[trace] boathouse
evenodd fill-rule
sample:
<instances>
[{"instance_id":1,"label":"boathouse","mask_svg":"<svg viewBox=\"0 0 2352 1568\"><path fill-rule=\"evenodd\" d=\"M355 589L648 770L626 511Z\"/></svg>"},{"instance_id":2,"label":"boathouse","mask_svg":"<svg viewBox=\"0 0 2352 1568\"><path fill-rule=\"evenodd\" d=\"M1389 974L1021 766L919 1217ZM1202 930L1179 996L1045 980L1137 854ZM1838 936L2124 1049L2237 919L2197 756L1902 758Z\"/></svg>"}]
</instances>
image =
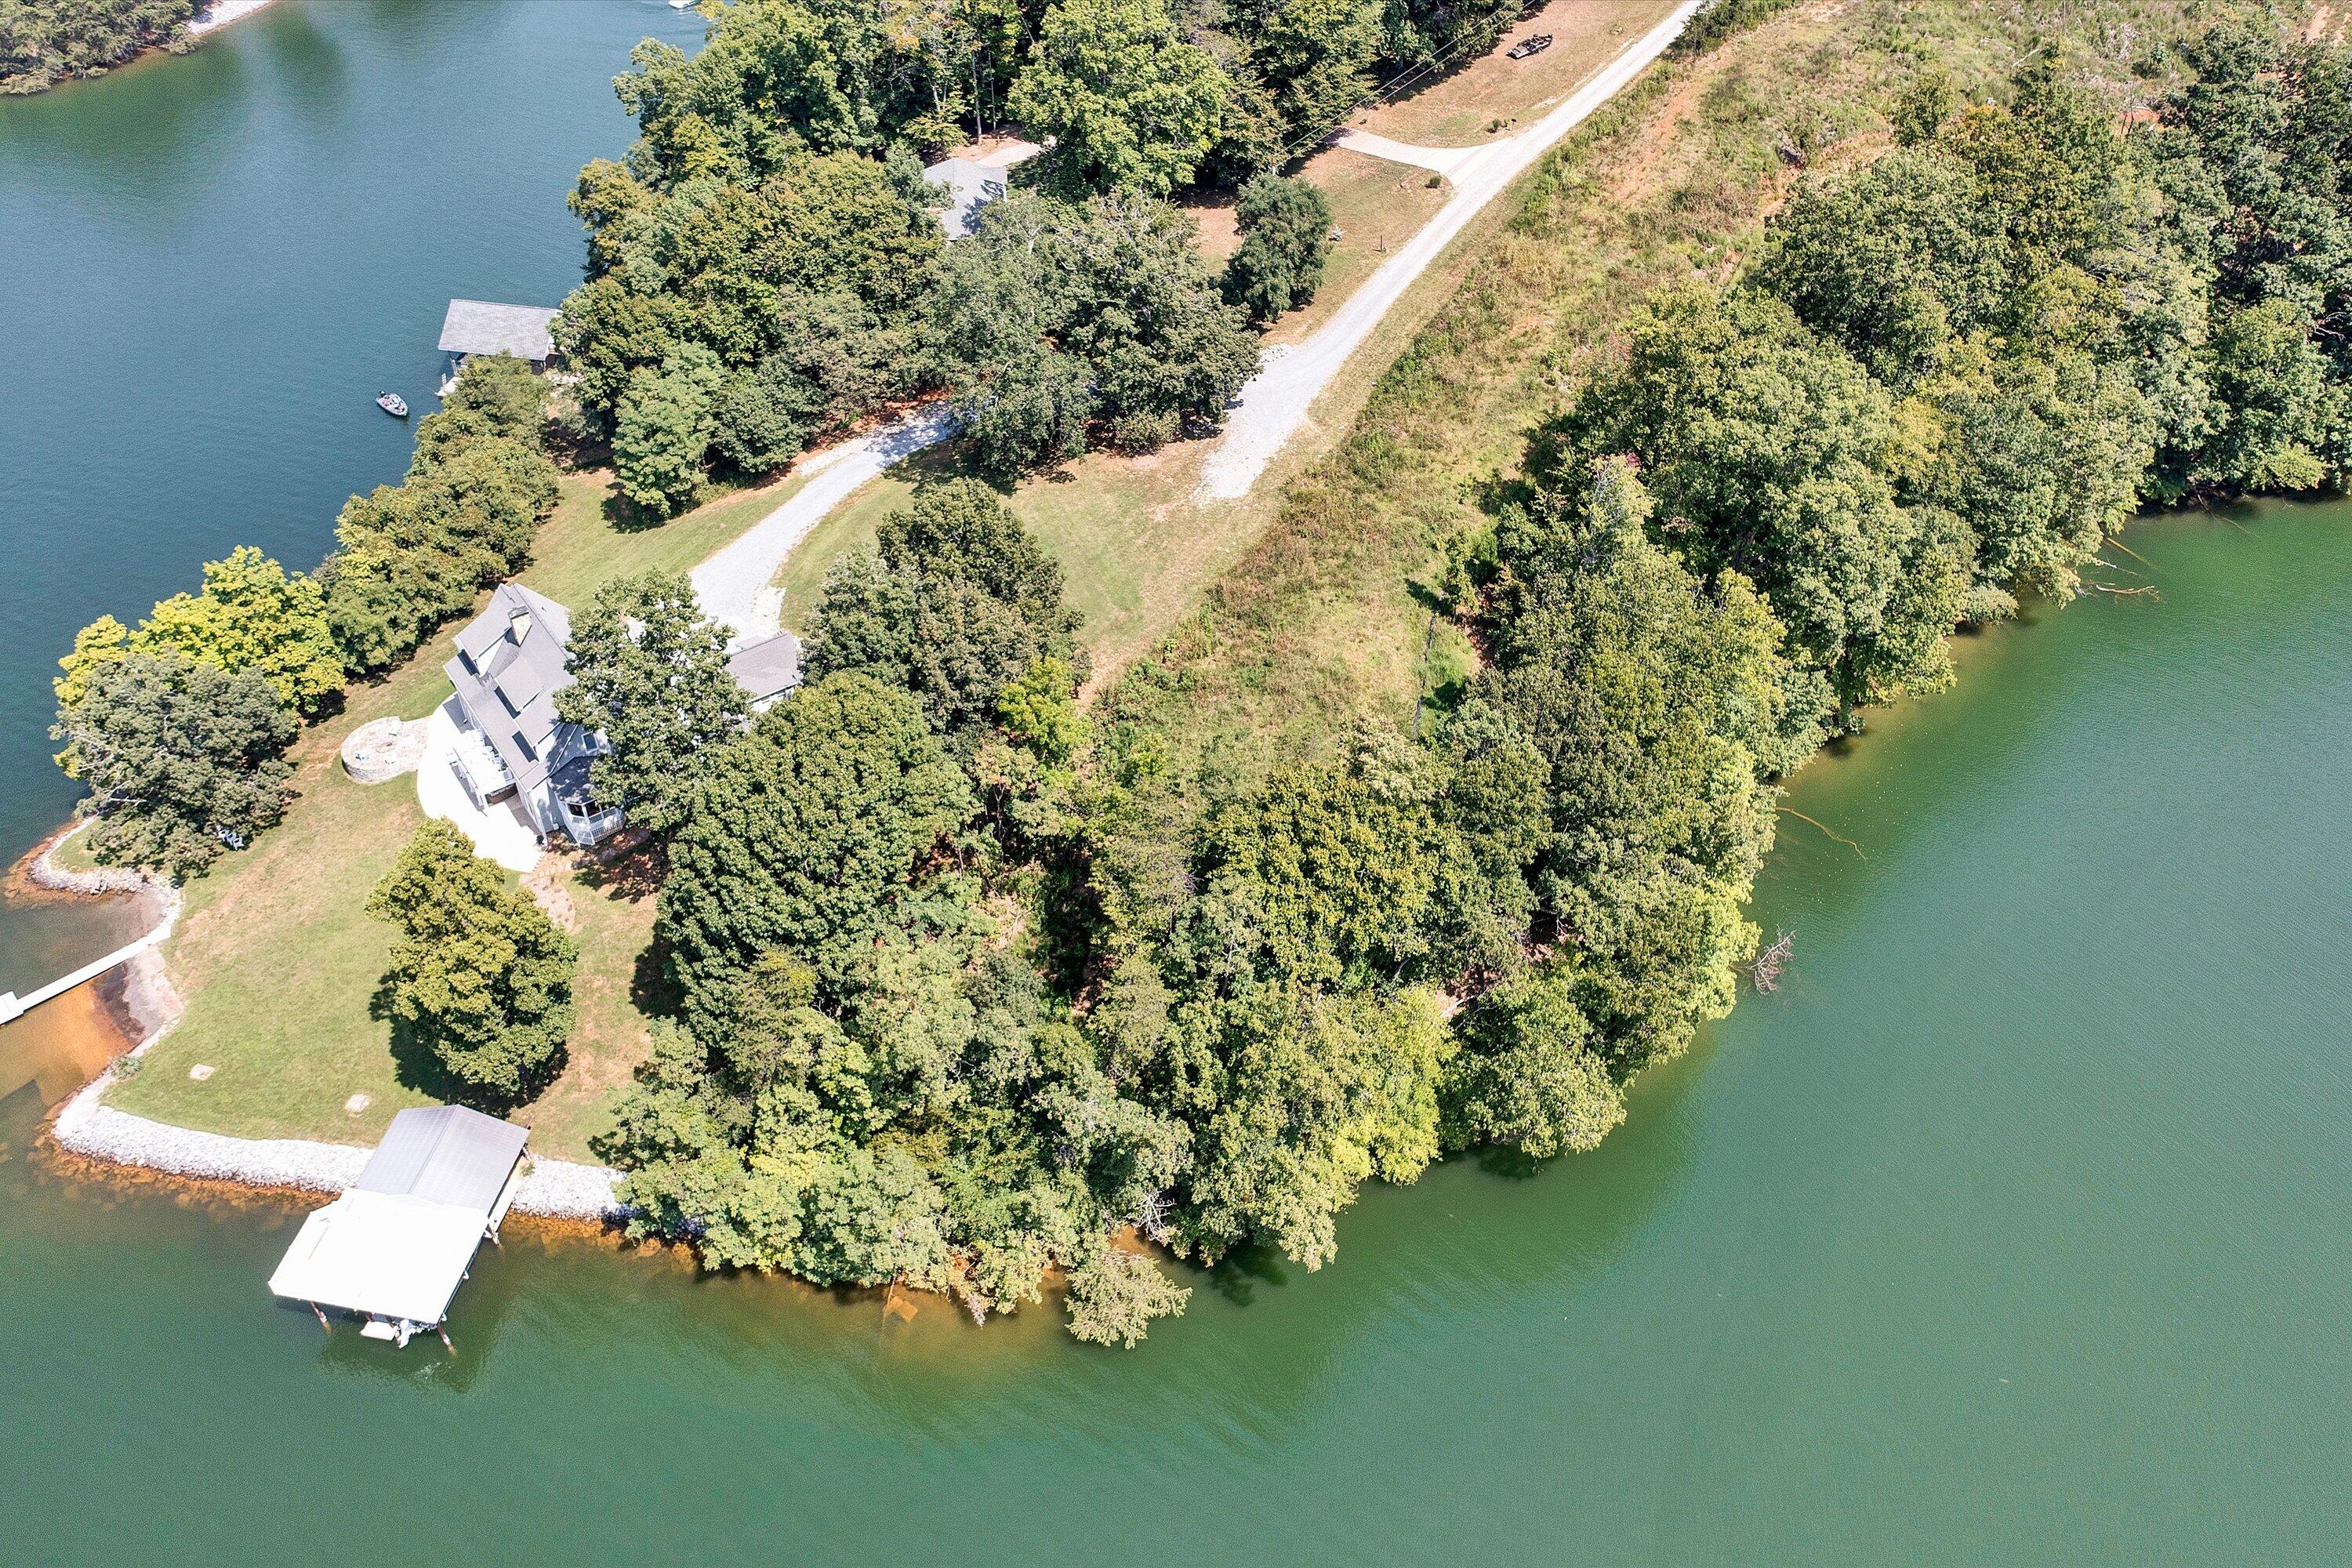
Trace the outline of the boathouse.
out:
<instances>
[{"instance_id":1,"label":"boathouse","mask_svg":"<svg viewBox=\"0 0 2352 1568\"><path fill-rule=\"evenodd\" d=\"M519 1183L528 1129L462 1107L444 1106L400 1111L352 1185L333 1202L310 1215L268 1282L274 1295L310 1305L325 1325L327 1308L361 1315L362 1335L404 1345L414 1333L431 1331L447 1338L445 1324L451 1301L483 1238L494 1240Z\"/></svg>"},{"instance_id":2,"label":"boathouse","mask_svg":"<svg viewBox=\"0 0 2352 1568\"><path fill-rule=\"evenodd\" d=\"M467 357L478 354L509 354L530 363L535 370L545 371L556 355L551 331L557 310L453 298L446 310L437 347L450 357L448 374L453 379Z\"/></svg>"}]
</instances>

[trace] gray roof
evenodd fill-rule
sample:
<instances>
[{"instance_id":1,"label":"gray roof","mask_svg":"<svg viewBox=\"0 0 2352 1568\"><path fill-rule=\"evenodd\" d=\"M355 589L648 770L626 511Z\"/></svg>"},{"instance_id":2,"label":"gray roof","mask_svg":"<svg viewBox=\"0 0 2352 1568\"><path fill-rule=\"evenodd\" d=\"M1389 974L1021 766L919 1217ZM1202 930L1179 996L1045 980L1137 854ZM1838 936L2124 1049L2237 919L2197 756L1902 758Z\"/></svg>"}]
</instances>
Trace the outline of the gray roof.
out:
<instances>
[{"instance_id":1,"label":"gray roof","mask_svg":"<svg viewBox=\"0 0 2352 1568\"><path fill-rule=\"evenodd\" d=\"M1006 170L960 158L947 158L924 168L926 181L944 189L947 204L940 215L941 225L950 238L965 237L976 229L980 208L1005 195L1007 186Z\"/></svg>"},{"instance_id":2,"label":"gray roof","mask_svg":"<svg viewBox=\"0 0 2352 1568\"><path fill-rule=\"evenodd\" d=\"M457 634L457 655L444 667L468 714L494 746L519 788L527 794L546 775L555 747L553 737L559 723L553 696L572 682L568 661L569 616L562 605L515 583L502 583L493 593L487 609Z\"/></svg>"},{"instance_id":3,"label":"gray roof","mask_svg":"<svg viewBox=\"0 0 2352 1568\"><path fill-rule=\"evenodd\" d=\"M551 309L458 299L451 300L446 314L438 346L444 352L468 355L507 353L535 363L548 360L554 353L549 326L558 312Z\"/></svg>"},{"instance_id":4,"label":"gray roof","mask_svg":"<svg viewBox=\"0 0 2352 1568\"><path fill-rule=\"evenodd\" d=\"M435 1203L490 1213L523 1151L529 1131L525 1128L457 1105L405 1110L397 1114L353 1186L358 1190L422 1198Z\"/></svg>"},{"instance_id":5,"label":"gray roof","mask_svg":"<svg viewBox=\"0 0 2352 1568\"><path fill-rule=\"evenodd\" d=\"M734 649L728 658L729 670L755 704L769 700L796 687L800 682L800 645L796 637L788 630Z\"/></svg>"}]
</instances>

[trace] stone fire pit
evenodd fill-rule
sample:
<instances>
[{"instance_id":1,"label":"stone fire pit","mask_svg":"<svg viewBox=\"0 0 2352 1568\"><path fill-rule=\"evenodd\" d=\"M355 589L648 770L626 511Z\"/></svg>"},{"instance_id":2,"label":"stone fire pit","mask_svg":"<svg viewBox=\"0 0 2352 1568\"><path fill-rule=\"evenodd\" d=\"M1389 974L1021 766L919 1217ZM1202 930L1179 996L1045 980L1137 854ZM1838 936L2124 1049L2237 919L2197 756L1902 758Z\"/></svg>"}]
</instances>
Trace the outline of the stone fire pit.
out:
<instances>
[{"instance_id":1,"label":"stone fire pit","mask_svg":"<svg viewBox=\"0 0 2352 1568\"><path fill-rule=\"evenodd\" d=\"M370 721L352 732L341 746L341 758L348 775L363 784L379 784L417 769L426 745L427 727L425 721L406 721L394 717Z\"/></svg>"}]
</instances>

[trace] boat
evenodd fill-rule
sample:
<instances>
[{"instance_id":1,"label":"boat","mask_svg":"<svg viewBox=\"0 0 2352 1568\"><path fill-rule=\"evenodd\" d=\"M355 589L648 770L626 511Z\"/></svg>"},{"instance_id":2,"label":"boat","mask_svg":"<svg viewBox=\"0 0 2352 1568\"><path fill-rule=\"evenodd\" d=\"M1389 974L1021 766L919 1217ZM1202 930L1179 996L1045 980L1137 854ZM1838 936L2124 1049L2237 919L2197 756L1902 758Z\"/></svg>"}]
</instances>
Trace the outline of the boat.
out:
<instances>
[{"instance_id":1,"label":"boat","mask_svg":"<svg viewBox=\"0 0 2352 1568\"><path fill-rule=\"evenodd\" d=\"M380 395L375 401L377 405L388 414L397 418L406 418L411 411L404 400L397 394L388 392Z\"/></svg>"},{"instance_id":2,"label":"boat","mask_svg":"<svg viewBox=\"0 0 2352 1568\"><path fill-rule=\"evenodd\" d=\"M1554 40L1553 35L1538 34L1523 40L1507 51L1507 58L1514 59L1523 59L1550 47Z\"/></svg>"},{"instance_id":3,"label":"boat","mask_svg":"<svg viewBox=\"0 0 2352 1568\"><path fill-rule=\"evenodd\" d=\"M691 9L699 0L667 0L671 9L682 11Z\"/></svg>"}]
</instances>

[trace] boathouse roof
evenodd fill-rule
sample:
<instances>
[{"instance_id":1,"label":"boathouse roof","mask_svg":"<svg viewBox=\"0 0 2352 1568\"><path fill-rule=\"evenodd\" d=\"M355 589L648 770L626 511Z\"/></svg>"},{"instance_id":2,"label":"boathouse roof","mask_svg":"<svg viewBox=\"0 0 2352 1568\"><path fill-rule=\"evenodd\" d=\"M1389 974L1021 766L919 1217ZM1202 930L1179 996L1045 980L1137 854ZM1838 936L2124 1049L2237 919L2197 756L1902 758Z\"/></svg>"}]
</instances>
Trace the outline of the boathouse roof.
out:
<instances>
[{"instance_id":1,"label":"boathouse roof","mask_svg":"<svg viewBox=\"0 0 2352 1568\"><path fill-rule=\"evenodd\" d=\"M354 1190L415 1196L434 1203L489 1211L521 1155L529 1132L524 1128L458 1105L405 1110L397 1115L354 1184Z\"/></svg>"},{"instance_id":2,"label":"boathouse roof","mask_svg":"<svg viewBox=\"0 0 2352 1568\"><path fill-rule=\"evenodd\" d=\"M558 312L555 309L456 299L448 304L438 345L442 352L464 355L507 353L539 364L548 360L554 353L550 326Z\"/></svg>"},{"instance_id":3,"label":"boathouse roof","mask_svg":"<svg viewBox=\"0 0 2352 1568\"><path fill-rule=\"evenodd\" d=\"M308 1217L268 1282L271 1291L281 1298L341 1309L422 1329L440 1324L482 1238L495 1231L512 1196L528 1133L524 1128L461 1107L445 1106L401 1111L351 1189Z\"/></svg>"}]
</instances>

